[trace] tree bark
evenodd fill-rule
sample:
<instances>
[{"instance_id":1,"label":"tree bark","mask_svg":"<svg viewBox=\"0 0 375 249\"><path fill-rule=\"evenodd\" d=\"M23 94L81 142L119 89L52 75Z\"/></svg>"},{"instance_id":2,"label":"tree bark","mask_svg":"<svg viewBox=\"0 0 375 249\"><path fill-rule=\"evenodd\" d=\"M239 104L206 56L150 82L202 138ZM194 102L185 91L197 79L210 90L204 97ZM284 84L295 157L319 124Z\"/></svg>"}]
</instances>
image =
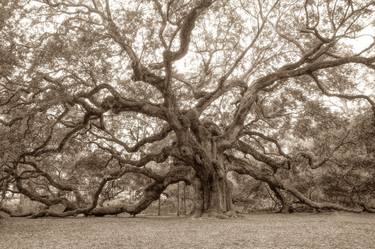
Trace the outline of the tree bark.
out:
<instances>
[{"instance_id":1,"label":"tree bark","mask_svg":"<svg viewBox=\"0 0 375 249\"><path fill-rule=\"evenodd\" d=\"M226 216L226 213L233 211L232 197L232 193L231 183L225 178L220 178L214 175L206 179L202 179L196 178L193 182L195 193L193 203L194 201L194 208L192 213L193 217L198 217L206 215L211 216L216 216L220 218Z\"/></svg>"},{"instance_id":2,"label":"tree bark","mask_svg":"<svg viewBox=\"0 0 375 249\"><path fill-rule=\"evenodd\" d=\"M268 184L268 185L273 192L275 196L278 200L281 207L280 208L278 211L280 213L291 213L292 211L291 207L289 202L285 196L285 194L279 189L270 184Z\"/></svg>"},{"instance_id":3,"label":"tree bark","mask_svg":"<svg viewBox=\"0 0 375 249\"><path fill-rule=\"evenodd\" d=\"M178 181L177 186L177 216L180 216L180 184Z\"/></svg>"},{"instance_id":4,"label":"tree bark","mask_svg":"<svg viewBox=\"0 0 375 249\"><path fill-rule=\"evenodd\" d=\"M161 199L159 195L158 204L158 214L156 215L160 216L161 214Z\"/></svg>"},{"instance_id":5,"label":"tree bark","mask_svg":"<svg viewBox=\"0 0 375 249\"><path fill-rule=\"evenodd\" d=\"M186 184L187 183L183 182L183 215L186 215L187 214L186 199Z\"/></svg>"}]
</instances>

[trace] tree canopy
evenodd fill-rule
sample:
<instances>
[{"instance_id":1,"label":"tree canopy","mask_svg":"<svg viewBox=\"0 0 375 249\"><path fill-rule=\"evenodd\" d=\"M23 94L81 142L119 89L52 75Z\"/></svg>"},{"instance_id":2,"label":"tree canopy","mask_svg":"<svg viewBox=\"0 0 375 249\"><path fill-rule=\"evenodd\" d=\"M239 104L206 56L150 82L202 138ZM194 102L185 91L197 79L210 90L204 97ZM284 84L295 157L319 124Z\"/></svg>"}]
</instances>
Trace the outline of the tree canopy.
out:
<instances>
[{"instance_id":1,"label":"tree canopy","mask_svg":"<svg viewBox=\"0 0 375 249\"><path fill-rule=\"evenodd\" d=\"M3 200L13 194L21 194L48 207L61 203L67 208L60 214L47 209L33 216L69 216L81 213L97 215L123 213L137 214L147 208L171 184L183 181L195 187L194 215L199 216L205 213L231 215L233 210L232 198L233 182L228 179L230 174L247 175L266 185L284 207L290 198L316 209L333 209L357 212L375 211L366 205L375 191L365 191L374 180L374 139L375 1L302 0L298 1L268 0L264 1L174 0L146 0L130 1L108 0L5 0L0 3L0 128L1 138L0 185ZM103 199L133 184L142 185L140 197L135 203L106 207L98 205ZM335 177L338 182L347 179L351 202L343 202L330 198L320 202L307 194L315 185L326 191L326 195L343 196L342 183L333 184ZM342 191L334 191L336 184Z\"/></svg>"}]
</instances>

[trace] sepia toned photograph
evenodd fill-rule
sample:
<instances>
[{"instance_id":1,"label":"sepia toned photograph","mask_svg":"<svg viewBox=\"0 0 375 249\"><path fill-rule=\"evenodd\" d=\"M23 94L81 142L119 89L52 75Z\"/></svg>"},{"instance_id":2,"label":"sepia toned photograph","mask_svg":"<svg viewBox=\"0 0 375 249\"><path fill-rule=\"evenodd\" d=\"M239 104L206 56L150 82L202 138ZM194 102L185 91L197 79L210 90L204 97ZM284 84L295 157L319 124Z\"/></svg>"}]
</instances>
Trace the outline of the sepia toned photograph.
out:
<instances>
[{"instance_id":1,"label":"sepia toned photograph","mask_svg":"<svg viewBox=\"0 0 375 249\"><path fill-rule=\"evenodd\" d=\"M375 249L375 0L0 0L0 249Z\"/></svg>"}]
</instances>

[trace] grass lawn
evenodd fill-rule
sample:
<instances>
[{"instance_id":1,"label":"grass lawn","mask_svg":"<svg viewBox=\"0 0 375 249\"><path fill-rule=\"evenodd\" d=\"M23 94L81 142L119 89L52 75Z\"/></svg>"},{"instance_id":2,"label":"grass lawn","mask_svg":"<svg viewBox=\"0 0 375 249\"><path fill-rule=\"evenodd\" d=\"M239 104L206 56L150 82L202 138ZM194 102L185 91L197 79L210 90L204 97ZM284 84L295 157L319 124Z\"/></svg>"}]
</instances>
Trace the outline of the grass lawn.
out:
<instances>
[{"instance_id":1,"label":"grass lawn","mask_svg":"<svg viewBox=\"0 0 375 249\"><path fill-rule=\"evenodd\" d=\"M344 249L375 248L375 215L365 214L332 213L328 214L253 214L241 218L224 220L207 218L197 219L169 217L145 217L133 218L121 217L89 218L74 218L58 219L52 218L36 219L13 218L0 220L0 248L13 249L23 248L27 249L38 248L87 248L91 249L100 248L141 248L164 249L171 248L176 249L189 248L248 248L252 249L261 248L337 248Z\"/></svg>"}]
</instances>

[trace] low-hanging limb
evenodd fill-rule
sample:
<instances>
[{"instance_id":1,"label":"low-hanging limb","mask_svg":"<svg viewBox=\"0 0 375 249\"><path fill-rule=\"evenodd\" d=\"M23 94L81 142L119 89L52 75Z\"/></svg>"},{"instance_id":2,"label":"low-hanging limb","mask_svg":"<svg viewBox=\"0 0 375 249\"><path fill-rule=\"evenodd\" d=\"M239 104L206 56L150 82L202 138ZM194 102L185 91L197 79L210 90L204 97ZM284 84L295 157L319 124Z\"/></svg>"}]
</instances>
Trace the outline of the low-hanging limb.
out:
<instances>
[{"instance_id":1,"label":"low-hanging limb","mask_svg":"<svg viewBox=\"0 0 375 249\"><path fill-rule=\"evenodd\" d=\"M371 213L375 213L375 207L370 207L367 205L363 203L359 204L363 207L365 213L366 212Z\"/></svg>"},{"instance_id":2,"label":"low-hanging limb","mask_svg":"<svg viewBox=\"0 0 375 249\"><path fill-rule=\"evenodd\" d=\"M119 170L109 172L109 175L103 178L98 188L96 193L93 197L93 201L88 207L86 202L83 202L78 190L75 186L61 181L56 180L49 174L38 166L37 163L29 160L20 162L18 163L30 166L34 170L27 170L29 177L22 176L22 172L20 176L15 170L8 170L15 180L15 185L20 193L26 196L32 200L43 204L47 207L59 204L63 204L66 208L67 212L61 213L52 213L46 209L34 216L37 217L49 215L61 217L70 216L79 213L87 213L94 208L101 192L107 182L117 179L128 173L135 173L144 175L158 182L163 181L164 177L143 166L152 160L161 162L167 160L168 156L162 155L162 160L157 154L152 154L138 160L126 160L119 158L118 162L121 167ZM70 192L76 195L76 201L69 201L67 198L61 197L42 195L39 193L24 185L23 181L28 179L31 177L43 177L47 180L48 184L61 191L65 191ZM26 214L21 214L15 213L11 216L29 216ZM115 158L112 154L112 158Z\"/></svg>"},{"instance_id":3,"label":"low-hanging limb","mask_svg":"<svg viewBox=\"0 0 375 249\"><path fill-rule=\"evenodd\" d=\"M109 181L117 179L119 177L108 177L103 179L99 187L94 195L94 200L91 205L87 207L61 213L53 212L46 210L33 215L32 217L35 218L50 216L51 217L61 217L75 216L79 214L92 215L96 216L113 215L122 213L126 212L132 215L136 215L146 209L153 201L158 200L159 197L168 186L175 183L180 181L184 181L190 184L195 174L193 170L189 167L175 167L165 176L161 180L153 182L144 188L142 198L135 204L117 206L107 207L97 207L98 198L105 184Z\"/></svg>"},{"instance_id":4,"label":"low-hanging limb","mask_svg":"<svg viewBox=\"0 0 375 249\"><path fill-rule=\"evenodd\" d=\"M140 212L149 206L153 200L157 199L164 189L169 185L177 181L183 181L190 182L194 171L191 167L178 167L174 168L165 176L160 175L145 167L148 162L153 161L159 163L165 161L174 150L172 147L166 147L161 152L148 154L138 160L126 160L109 148L106 148L99 144L95 143L103 150L110 153L112 157L117 159L121 168L110 173L102 179L93 196L91 203L86 203L82 206L63 197L50 197L41 195L29 188L24 186L22 181L28 179L19 175L12 171L16 181L16 186L20 193L28 197L32 200L42 203L48 207L62 203L66 208L65 212L59 213L46 209L31 216L35 218L47 216L62 217L73 216L79 214L101 215L105 212L109 214L116 212L127 212L133 214ZM143 198L135 205L124 206L119 208L115 207L98 208L97 205L99 197L107 182L121 178L125 173L135 173L144 175L155 181L145 188ZM29 165L34 170L29 173L35 172L37 177L42 177L46 178L49 184L62 191L75 192L78 190L72 185L57 181L50 175L39 167L35 162L22 160L21 164ZM10 216L28 216L31 214L22 214L14 213Z\"/></svg>"},{"instance_id":5,"label":"low-hanging limb","mask_svg":"<svg viewBox=\"0 0 375 249\"><path fill-rule=\"evenodd\" d=\"M257 151L257 150L250 145L240 140L238 140L237 144L236 142L235 148L239 151L243 152L245 154L249 154L257 160L265 163L271 167L275 172L280 168L289 168L288 164L288 160L277 160L269 156Z\"/></svg>"},{"instance_id":6,"label":"low-hanging limb","mask_svg":"<svg viewBox=\"0 0 375 249\"><path fill-rule=\"evenodd\" d=\"M358 213L364 211L364 207L358 207L352 208L343 206L339 204L327 202L317 202L312 200L307 197L294 187L282 180L278 177L269 171L262 171L260 166L249 165L247 161L229 154L226 154L226 158L227 158L231 165L230 170L242 174L249 175L255 179L265 182L271 186L288 192L298 199L300 201L305 204L309 206L320 210L325 209L330 209L342 211L353 212Z\"/></svg>"},{"instance_id":7,"label":"low-hanging limb","mask_svg":"<svg viewBox=\"0 0 375 249\"><path fill-rule=\"evenodd\" d=\"M277 198L280 203L280 208L278 211L278 212L283 213L287 213L291 212L291 208L290 204L285 196L285 194L281 192L281 190L280 189L275 187L272 185L267 183L268 186L274 194L276 198Z\"/></svg>"}]
</instances>

